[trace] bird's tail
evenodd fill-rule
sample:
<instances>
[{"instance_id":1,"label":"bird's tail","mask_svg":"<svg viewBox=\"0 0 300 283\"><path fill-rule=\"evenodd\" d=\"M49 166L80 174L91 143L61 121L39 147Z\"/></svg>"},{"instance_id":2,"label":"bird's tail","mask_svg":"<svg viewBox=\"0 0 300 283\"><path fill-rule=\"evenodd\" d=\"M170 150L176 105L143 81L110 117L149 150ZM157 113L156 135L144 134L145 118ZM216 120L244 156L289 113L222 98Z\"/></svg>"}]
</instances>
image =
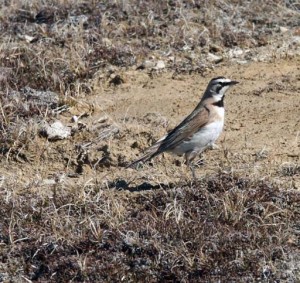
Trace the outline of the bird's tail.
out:
<instances>
[{"instance_id":1,"label":"bird's tail","mask_svg":"<svg viewBox=\"0 0 300 283\"><path fill-rule=\"evenodd\" d=\"M147 149L145 154L143 156L127 165L126 168L135 168L139 163L143 163L149 160L150 160L157 155L161 153L162 152L158 151L159 148L161 144L161 140L159 140L159 141Z\"/></svg>"}]
</instances>

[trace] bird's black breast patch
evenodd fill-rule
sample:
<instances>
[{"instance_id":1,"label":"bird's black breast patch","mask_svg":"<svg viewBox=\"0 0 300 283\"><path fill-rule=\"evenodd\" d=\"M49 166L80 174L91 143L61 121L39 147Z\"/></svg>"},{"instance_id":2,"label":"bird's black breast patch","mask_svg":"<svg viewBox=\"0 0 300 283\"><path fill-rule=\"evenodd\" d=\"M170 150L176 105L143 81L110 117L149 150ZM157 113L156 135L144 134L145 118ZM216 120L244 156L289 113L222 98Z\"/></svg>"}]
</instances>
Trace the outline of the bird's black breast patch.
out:
<instances>
[{"instance_id":1,"label":"bird's black breast patch","mask_svg":"<svg viewBox=\"0 0 300 283\"><path fill-rule=\"evenodd\" d=\"M212 105L219 107L224 107L224 95L221 100L218 101L213 103Z\"/></svg>"}]
</instances>

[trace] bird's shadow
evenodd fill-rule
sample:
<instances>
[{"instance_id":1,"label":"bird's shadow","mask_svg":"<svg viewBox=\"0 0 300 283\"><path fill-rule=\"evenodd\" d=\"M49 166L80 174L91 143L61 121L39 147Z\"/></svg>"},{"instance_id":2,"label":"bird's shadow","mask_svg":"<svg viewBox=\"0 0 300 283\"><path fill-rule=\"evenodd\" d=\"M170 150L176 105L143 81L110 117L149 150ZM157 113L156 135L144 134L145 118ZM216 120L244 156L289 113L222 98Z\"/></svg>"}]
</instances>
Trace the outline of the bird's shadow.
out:
<instances>
[{"instance_id":1,"label":"bird's shadow","mask_svg":"<svg viewBox=\"0 0 300 283\"><path fill-rule=\"evenodd\" d=\"M124 190L132 192L148 191L153 190L163 189L166 190L174 188L177 185L174 183L159 183L154 185L148 182L144 182L138 185L131 185L130 183L123 179L118 179L120 180L116 180L109 183L109 188L114 188L121 191Z\"/></svg>"}]
</instances>

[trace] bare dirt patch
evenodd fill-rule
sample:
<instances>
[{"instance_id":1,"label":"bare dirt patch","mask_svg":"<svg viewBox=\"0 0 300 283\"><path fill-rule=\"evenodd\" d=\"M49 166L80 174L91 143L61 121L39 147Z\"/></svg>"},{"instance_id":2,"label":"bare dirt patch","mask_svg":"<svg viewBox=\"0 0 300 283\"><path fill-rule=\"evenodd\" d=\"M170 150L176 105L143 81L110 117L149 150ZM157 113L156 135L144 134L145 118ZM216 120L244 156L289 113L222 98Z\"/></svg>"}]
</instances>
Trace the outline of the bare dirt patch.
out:
<instances>
[{"instance_id":1,"label":"bare dirt patch","mask_svg":"<svg viewBox=\"0 0 300 283\"><path fill-rule=\"evenodd\" d=\"M300 183L291 176L287 179L284 173L280 173L282 166L299 164L299 125L300 101L298 95L300 85L299 70L299 57L289 60L278 60L274 63L225 64L213 71L209 71L204 77L200 75L182 75L180 79L173 79L171 72L164 72L151 79L145 72L133 71L126 73L126 82L119 87L106 87L101 92L95 91L95 95L90 95L87 101L76 98L76 104L58 118L74 129L73 137L64 141L50 142L42 136L37 136L21 151L28 161L27 156L34 156L41 165L35 168L35 173L45 177L49 174L71 174L80 173L79 178L88 179L92 177L102 181L104 175L107 180L113 181L116 177L127 177L133 173L149 176L147 170L159 172L164 171L163 178L174 177L173 173L169 174L166 170L172 172L180 179L181 173L188 174L184 168L180 168L176 161L181 159L165 153L165 158L155 158L153 167L145 166L141 172L123 168L127 163L140 155L144 149L162 136L189 114L198 102L210 78L220 74L240 81L239 85L231 91L226 98L226 120L224 132L217 144L219 149L205 152L205 165L198 169L200 176L221 170L240 172L252 176L263 178L270 177L287 181L291 187L298 188ZM35 162L26 164L14 164L22 174L30 180ZM78 125L71 120L74 115L80 116ZM42 155L36 156L37 151L42 151Z\"/></svg>"}]
</instances>

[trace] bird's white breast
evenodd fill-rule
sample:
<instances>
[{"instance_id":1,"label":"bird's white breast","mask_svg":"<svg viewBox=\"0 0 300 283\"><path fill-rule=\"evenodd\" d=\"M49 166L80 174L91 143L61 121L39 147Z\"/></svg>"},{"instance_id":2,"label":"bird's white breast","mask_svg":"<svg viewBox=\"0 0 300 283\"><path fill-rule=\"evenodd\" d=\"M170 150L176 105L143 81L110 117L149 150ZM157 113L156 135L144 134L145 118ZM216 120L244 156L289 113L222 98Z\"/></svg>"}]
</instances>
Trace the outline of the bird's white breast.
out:
<instances>
[{"instance_id":1,"label":"bird's white breast","mask_svg":"<svg viewBox=\"0 0 300 283\"><path fill-rule=\"evenodd\" d=\"M203 127L189 138L189 139L183 142L174 149L173 152L177 154L181 155L189 151L200 152L201 152L208 147L214 144L214 143L220 135L223 129L224 121L225 120L221 119L210 123ZM224 112L223 110L223 114L224 116Z\"/></svg>"},{"instance_id":2,"label":"bird's white breast","mask_svg":"<svg viewBox=\"0 0 300 283\"><path fill-rule=\"evenodd\" d=\"M221 119L224 119L225 114L225 110L224 107L214 107L214 110Z\"/></svg>"}]
</instances>

